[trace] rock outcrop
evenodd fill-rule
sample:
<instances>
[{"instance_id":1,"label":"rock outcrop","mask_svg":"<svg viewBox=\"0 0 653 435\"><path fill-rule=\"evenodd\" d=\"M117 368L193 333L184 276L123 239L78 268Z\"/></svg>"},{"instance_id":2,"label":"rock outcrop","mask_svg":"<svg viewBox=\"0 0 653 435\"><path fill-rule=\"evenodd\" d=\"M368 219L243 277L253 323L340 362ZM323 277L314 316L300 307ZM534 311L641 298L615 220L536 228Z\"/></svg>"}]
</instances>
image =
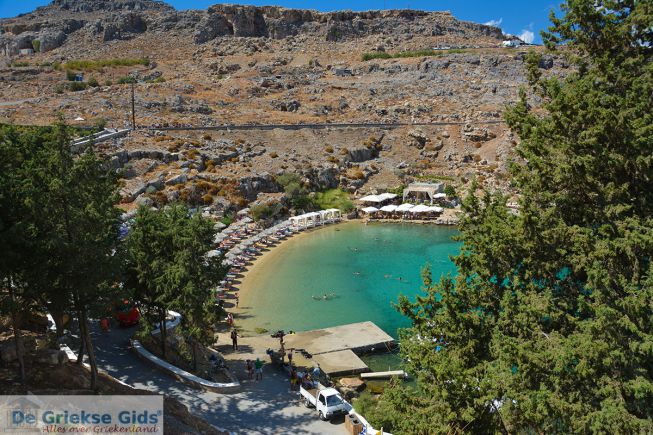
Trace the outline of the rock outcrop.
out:
<instances>
[{"instance_id":1,"label":"rock outcrop","mask_svg":"<svg viewBox=\"0 0 653 435\"><path fill-rule=\"evenodd\" d=\"M0 45L7 54L15 54L22 48L30 48L32 39L41 41L41 51L47 51L59 47L69 35L83 28L87 28L104 42L122 39L128 39L145 32L167 32L174 30L190 34L198 45L223 37L269 38L281 39L303 34L319 35L325 41L340 41L372 35L387 35L389 29L393 29L393 33L431 36L449 33L454 34L468 33L472 37L486 37L501 40L503 36L499 28L456 20L447 12L428 12L409 10L368 11L364 12L344 11L325 13L309 10L286 9L281 7L263 7L217 4L204 11L178 11L163 2L147 0L55 0L49 5L18 18L0 20Z\"/></svg>"}]
</instances>

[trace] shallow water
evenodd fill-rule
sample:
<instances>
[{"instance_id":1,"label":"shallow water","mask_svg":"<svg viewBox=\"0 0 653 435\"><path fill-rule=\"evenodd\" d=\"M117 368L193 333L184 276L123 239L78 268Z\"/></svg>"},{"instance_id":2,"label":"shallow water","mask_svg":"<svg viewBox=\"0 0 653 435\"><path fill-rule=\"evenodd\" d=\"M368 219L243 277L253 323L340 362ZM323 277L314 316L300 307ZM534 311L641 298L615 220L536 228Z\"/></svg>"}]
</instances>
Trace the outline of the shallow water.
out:
<instances>
[{"instance_id":1,"label":"shallow water","mask_svg":"<svg viewBox=\"0 0 653 435\"><path fill-rule=\"evenodd\" d=\"M412 297L421 292L420 270L426 263L430 263L434 279L438 279L440 275L455 272L455 268L448 256L458 254L460 244L450 239L458 231L453 228L430 225L373 223L366 225L356 222L333 226L329 226L284 242L256 262L244 280L240 300L240 307L245 308L238 316L237 323L249 332L261 327L273 332L280 329L301 331L369 320L396 338L397 328L409 326L408 320L399 314L391 305L401 293Z\"/></svg>"}]
</instances>

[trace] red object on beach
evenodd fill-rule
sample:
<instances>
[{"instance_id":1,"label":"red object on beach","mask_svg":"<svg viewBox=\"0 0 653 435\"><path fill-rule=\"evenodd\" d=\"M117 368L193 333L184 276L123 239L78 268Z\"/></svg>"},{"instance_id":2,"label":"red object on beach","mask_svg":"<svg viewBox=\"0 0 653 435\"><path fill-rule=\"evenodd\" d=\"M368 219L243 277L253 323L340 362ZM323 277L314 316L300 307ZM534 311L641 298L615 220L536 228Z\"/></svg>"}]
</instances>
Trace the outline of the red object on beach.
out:
<instances>
[{"instance_id":1,"label":"red object on beach","mask_svg":"<svg viewBox=\"0 0 653 435\"><path fill-rule=\"evenodd\" d=\"M137 324L140 318L140 313L135 305L131 304L127 299L121 302L116 304L114 312L114 317L121 327L127 327L132 326Z\"/></svg>"}]
</instances>

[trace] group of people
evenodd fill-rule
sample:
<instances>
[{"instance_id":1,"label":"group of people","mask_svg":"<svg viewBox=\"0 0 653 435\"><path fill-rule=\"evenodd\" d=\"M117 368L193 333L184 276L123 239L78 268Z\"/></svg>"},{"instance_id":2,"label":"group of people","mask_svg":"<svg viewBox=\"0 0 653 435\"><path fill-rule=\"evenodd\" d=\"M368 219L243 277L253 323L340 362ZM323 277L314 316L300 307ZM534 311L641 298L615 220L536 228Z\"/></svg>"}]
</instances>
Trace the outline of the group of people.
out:
<instances>
[{"instance_id":1,"label":"group of people","mask_svg":"<svg viewBox=\"0 0 653 435\"><path fill-rule=\"evenodd\" d=\"M248 359L246 361L246 370L248 375L248 379L251 380L255 372L255 380L262 380L263 373L262 368L264 364L262 360L257 357L255 361Z\"/></svg>"}]
</instances>

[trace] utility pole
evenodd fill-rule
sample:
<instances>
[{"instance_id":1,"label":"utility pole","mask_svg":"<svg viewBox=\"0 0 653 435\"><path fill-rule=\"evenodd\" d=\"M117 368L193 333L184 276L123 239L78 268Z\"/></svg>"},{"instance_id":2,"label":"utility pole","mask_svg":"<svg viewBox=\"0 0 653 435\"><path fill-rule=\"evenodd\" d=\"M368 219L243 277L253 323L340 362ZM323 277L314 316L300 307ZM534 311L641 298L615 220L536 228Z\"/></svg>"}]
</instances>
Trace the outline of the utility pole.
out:
<instances>
[{"instance_id":1,"label":"utility pole","mask_svg":"<svg viewBox=\"0 0 653 435\"><path fill-rule=\"evenodd\" d=\"M131 86L131 100L132 120L132 129L134 130L136 129L135 112L135 95L134 84L132 81Z\"/></svg>"}]
</instances>

